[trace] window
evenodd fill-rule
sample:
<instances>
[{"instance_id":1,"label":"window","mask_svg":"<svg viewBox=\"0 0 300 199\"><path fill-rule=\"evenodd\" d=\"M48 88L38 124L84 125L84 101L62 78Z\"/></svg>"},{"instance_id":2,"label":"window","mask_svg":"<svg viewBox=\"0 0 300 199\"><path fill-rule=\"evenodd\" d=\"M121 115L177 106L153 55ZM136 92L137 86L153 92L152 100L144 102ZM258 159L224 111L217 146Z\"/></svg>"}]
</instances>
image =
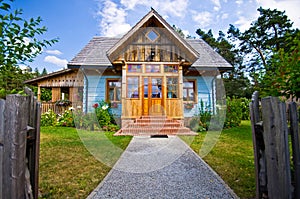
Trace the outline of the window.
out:
<instances>
[{"instance_id":1,"label":"window","mask_svg":"<svg viewBox=\"0 0 300 199\"><path fill-rule=\"evenodd\" d=\"M113 79L115 80L107 80L107 101L114 102L120 102L121 100L121 82L117 79Z\"/></svg>"},{"instance_id":2,"label":"window","mask_svg":"<svg viewBox=\"0 0 300 199\"><path fill-rule=\"evenodd\" d=\"M137 72L142 72L142 70L140 69L142 69L141 65L128 65L128 72L134 72L139 73Z\"/></svg>"},{"instance_id":3,"label":"window","mask_svg":"<svg viewBox=\"0 0 300 199\"><path fill-rule=\"evenodd\" d=\"M195 93L196 95L195 81L193 80L188 80L183 82L183 100L186 101L193 101L193 103L196 99L196 97Z\"/></svg>"},{"instance_id":4,"label":"window","mask_svg":"<svg viewBox=\"0 0 300 199\"><path fill-rule=\"evenodd\" d=\"M177 73L178 73L178 65L164 65L164 72Z\"/></svg>"},{"instance_id":5,"label":"window","mask_svg":"<svg viewBox=\"0 0 300 199\"><path fill-rule=\"evenodd\" d=\"M178 98L178 77L168 77L167 80L167 98Z\"/></svg>"},{"instance_id":6,"label":"window","mask_svg":"<svg viewBox=\"0 0 300 199\"><path fill-rule=\"evenodd\" d=\"M159 73L160 71L160 65L146 65L145 67L145 71L148 73Z\"/></svg>"},{"instance_id":7,"label":"window","mask_svg":"<svg viewBox=\"0 0 300 199\"><path fill-rule=\"evenodd\" d=\"M139 77L127 77L127 98L139 98Z\"/></svg>"}]
</instances>

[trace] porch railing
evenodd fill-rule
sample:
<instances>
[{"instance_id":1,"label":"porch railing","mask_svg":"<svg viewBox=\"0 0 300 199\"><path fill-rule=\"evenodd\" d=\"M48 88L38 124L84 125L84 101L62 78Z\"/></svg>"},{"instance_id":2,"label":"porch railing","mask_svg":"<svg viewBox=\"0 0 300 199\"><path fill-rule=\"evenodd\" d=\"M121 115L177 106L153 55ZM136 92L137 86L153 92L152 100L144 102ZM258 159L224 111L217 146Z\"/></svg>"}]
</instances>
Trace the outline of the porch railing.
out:
<instances>
[{"instance_id":1,"label":"porch railing","mask_svg":"<svg viewBox=\"0 0 300 199\"><path fill-rule=\"evenodd\" d=\"M51 110L57 114L62 114L66 111L64 110L69 110L70 107L78 108L76 107L81 106L82 106L82 103L80 102L72 102L72 105L66 106L57 105L55 102L42 102L41 107L41 112L42 114L49 111L50 110Z\"/></svg>"}]
</instances>

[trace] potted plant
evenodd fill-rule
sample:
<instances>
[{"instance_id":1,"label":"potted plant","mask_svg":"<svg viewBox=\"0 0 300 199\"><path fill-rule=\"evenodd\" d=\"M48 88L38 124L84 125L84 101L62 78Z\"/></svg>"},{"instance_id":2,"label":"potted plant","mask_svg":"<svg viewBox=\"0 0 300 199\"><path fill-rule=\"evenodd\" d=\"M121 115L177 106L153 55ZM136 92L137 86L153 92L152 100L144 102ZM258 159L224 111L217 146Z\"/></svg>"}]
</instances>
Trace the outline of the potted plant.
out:
<instances>
[{"instance_id":1,"label":"potted plant","mask_svg":"<svg viewBox=\"0 0 300 199\"><path fill-rule=\"evenodd\" d=\"M116 102L111 102L111 108L118 108L118 103Z\"/></svg>"},{"instance_id":2,"label":"potted plant","mask_svg":"<svg viewBox=\"0 0 300 199\"><path fill-rule=\"evenodd\" d=\"M187 109L191 109L194 108L194 103L192 103L188 102L190 103L185 103L184 107Z\"/></svg>"}]
</instances>

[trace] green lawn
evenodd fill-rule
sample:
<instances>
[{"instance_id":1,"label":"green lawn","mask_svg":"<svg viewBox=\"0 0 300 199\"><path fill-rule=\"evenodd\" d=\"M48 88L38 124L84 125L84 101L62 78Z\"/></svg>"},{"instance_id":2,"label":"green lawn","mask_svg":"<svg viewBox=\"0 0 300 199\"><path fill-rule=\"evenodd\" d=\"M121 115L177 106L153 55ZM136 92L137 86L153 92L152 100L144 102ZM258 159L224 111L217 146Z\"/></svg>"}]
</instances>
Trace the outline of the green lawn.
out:
<instances>
[{"instance_id":1,"label":"green lawn","mask_svg":"<svg viewBox=\"0 0 300 199\"><path fill-rule=\"evenodd\" d=\"M112 133L106 133L82 131L77 132L76 128L58 127L42 127L41 132L40 173L40 186L41 198L85 198L94 189L110 170L110 166L106 165L113 165L130 141L132 137L126 136L113 136ZM204 159L223 179L235 192L241 198L255 198L255 187L254 164L250 121L243 121L240 127L224 130L223 131L217 143L213 149ZM194 137L181 137L190 144L193 150L198 153L206 133L199 133L199 135ZM106 153L97 153L105 148ZM84 143L89 150L89 152L84 146ZM114 150L117 145L118 150ZM98 145L99 141L102 145ZM106 150L108 148L113 150Z\"/></svg>"},{"instance_id":2,"label":"green lawn","mask_svg":"<svg viewBox=\"0 0 300 199\"><path fill-rule=\"evenodd\" d=\"M89 194L107 174L111 168L94 157L90 153L83 144L75 128L61 127L41 127L41 134L40 157L39 192L40 190L40 198L86 198ZM81 131L80 136L84 133L90 137L95 138L101 143L101 138L107 140L109 139L115 146L125 149L132 137L126 136L116 137L112 136L112 133L106 133Z\"/></svg>"},{"instance_id":3,"label":"green lawn","mask_svg":"<svg viewBox=\"0 0 300 199\"><path fill-rule=\"evenodd\" d=\"M239 197L244 198L255 198L255 182L254 165L254 161L252 139L250 121L242 121L241 125L242 126L223 130L215 146L209 154L203 158L222 178L234 191ZM190 141L186 137L182 137L191 147L196 153L199 153L203 140L207 133L199 133L199 135L195 137L190 145Z\"/></svg>"}]
</instances>

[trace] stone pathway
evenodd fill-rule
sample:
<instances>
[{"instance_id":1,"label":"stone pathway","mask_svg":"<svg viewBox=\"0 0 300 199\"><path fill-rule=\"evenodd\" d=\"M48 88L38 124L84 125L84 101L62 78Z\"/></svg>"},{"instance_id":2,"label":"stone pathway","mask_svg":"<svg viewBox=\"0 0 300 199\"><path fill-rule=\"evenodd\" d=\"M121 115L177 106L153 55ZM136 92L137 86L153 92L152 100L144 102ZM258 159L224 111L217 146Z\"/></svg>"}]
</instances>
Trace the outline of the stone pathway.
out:
<instances>
[{"instance_id":1,"label":"stone pathway","mask_svg":"<svg viewBox=\"0 0 300 199\"><path fill-rule=\"evenodd\" d=\"M142 137L134 137L114 167L106 177L88 197L88 199L113 198L203 198L220 198L224 199L229 198L238 198L235 194L213 170L179 138L175 136L169 136L169 138L158 138Z\"/></svg>"}]
</instances>

